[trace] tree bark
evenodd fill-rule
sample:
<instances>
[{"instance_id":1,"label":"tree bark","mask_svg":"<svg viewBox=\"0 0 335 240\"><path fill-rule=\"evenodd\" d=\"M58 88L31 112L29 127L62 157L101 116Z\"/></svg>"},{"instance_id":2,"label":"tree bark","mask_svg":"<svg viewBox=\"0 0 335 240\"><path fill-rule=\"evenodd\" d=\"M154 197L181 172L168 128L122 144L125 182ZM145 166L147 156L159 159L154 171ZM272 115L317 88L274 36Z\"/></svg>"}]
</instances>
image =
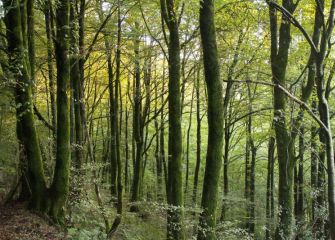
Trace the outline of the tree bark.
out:
<instances>
[{"instance_id":1,"label":"tree bark","mask_svg":"<svg viewBox=\"0 0 335 240\"><path fill-rule=\"evenodd\" d=\"M62 221L64 216L63 208L65 204L68 195L69 187L70 154L70 133L69 110L69 95L70 73L69 50L69 14L70 6L68 0L60 0L57 6L56 13L56 25L57 29L55 49L57 72L57 134L56 157L56 163L54 177L50 190L50 199L51 203L50 208L50 215L56 223L57 222Z\"/></svg>"},{"instance_id":2,"label":"tree bark","mask_svg":"<svg viewBox=\"0 0 335 240\"><path fill-rule=\"evenodd\" d=\"M199 174L201 162L201 122L200 101L200 69L199 67L197 71L196 88L196 117L197 121L196 140L196 164L194 174L193 190L193 194L192 198L193 204L197 204L197 196L198 186Z\"/></svg>"},{"instance_id":3,"label":"tree bark","mask_svg":"<svg viewBox=\"0 0 335 240\"><path fill-rule=\"evenodd\" d=\"M45 3L45 7L44 11L45 19L46 32L47 42L47 56L48 66L49 88L50 101L51 113L51 122L54 130L53 133L53 139L55 142L56 138L56 110L55 89L55 81L54 77L53 58L53 50L52 29L53 23L51 12L52 14L52 8L50 0L46 0ZM53 145L53 153L55 148Z\"/></svg>"},{"instance_id":4,"label":"tree bark","mask_svg":"<svg viewBox=\"0 0 335 240\"><path fill-rule=\"evenodd\" d=\"M216 224L216 211L218 196L218 190L220 171L222 164L223 133L224 115L222 111L223 107L223 91L222 82L220 78L219 63L218 58L214 18L214 2L211 0L205 0L200 2L200 29L203 52L203 57L206 83L207 87L208 107L208 141L206 163L202 199L202 205L203 211L200 217L200 228L198 232L198 239L215 239L215 233L213 230Z\"/></svg>"},{"instance_id":5,"label":"tree bark","mask_svg":"<svg viewBox=\"0 0 335 240\"><path fill-rule=\"evenodd\" d=\"M287 120L285 116L287 101L287 97L279 88L275 87L274 90L274 127L276 135L277 149L279 168L279 194L278 198L279 208L279 222L276 231L275 239L291 239L293 232L293 227L294 223L292 218L293 212L293 179L295 162L294 145L294 139L292 139L287 125ZM283 14L281 21L279 33L279 40L277 34L278 29L277 22L277 14L275 8L270 5L269 8L271 37L271 58L272 80L274 84L285 86L286 80L286 72L291 36L290 32L291 24ZM283 7L291 13L294 11L294 5L292 0L283 0Z\"/></svg>"},{"instance_id":6,"label":"tree bark","mask_svg":"<svg viewBox=\"0 0 335 240\"><path fill-rule=\"evenodd\" d=\"M271 136L270 136L268 144L268 155L267 176L267 182L266 203L266 234L265 238L266 240L271 239L272 233L272 227L271 223L274 217L274 169L275 155L274 157L275 149L275 137Z\"/></svg>"},{"instance_id":7,"label":"tree bark","mask_svg":"<svg viewBox=\"0 0 335 240\"><path fill-rule=\"evenodd\" d=\"M300 128L299 141L298 163L296 169L296 176L295 186L296 190L295 192L296 196L295 201L295 212L296 222L298 226L301 226L304 222L304 153L305 149L304 142L304 128L303 124ZM303 233L298 231L298 233L296 237L296 239L303 239Z\"/></svg>"},{"instance_id":8,"label":"tree bark","mask_svg":"<svg viewBox=\"0 0 335 240\"><path fill-rule=\"evenodd\" d=\"M169 30L168 55L169 76L168 89L169 93L168 97L169 119L168 153L168 173L167 198L168 204L172 207L169 207L167 215L167 239L172 239L176 240L185 238L184 235L182 223L183 189L182 178L182 142L181 119L181 102L180 79L180 48L178 16L176 12L177 6L175 0L161 0L161 12L165 22Z\"/></svg>"},{"instance_id":9,"label":"tree bark","mask_svg":"<svg viewBox=\"0 0 335 240\"><path fill-rule=\"evenodd\" d=\"M131 200L134 202L139 201L140 197L140 192L142 184L141 179L143 171L143 159L142 155L143 151L143 144L142 111L142 107L141 84L139 51L140 49L140 37L138 34L139 23L137 21L135 24L135 29L136 35L134 41L134 50L135 58L134 67L135 77L134 82L135 80L134 99L134 113L133 131L135 143L135 162L133 179ZM138 206L132 206L131 209L133 211L138 211Z\"/></svg>"},{"instance_id":10,"label":"tree bark","mask_svg":"<svg viewBox=\"0 0 335 240\"><path fill-rule=\"evenodd\" d=\"M190 108L189 123L187 131L186 150L186 168L185 185L185 196L188 192L189 174L189 165L190 159L189 161L190 143L190 134L192 125L192 121L193 107L194 95L195 87L193 87L192 91L191 104Z\"/></svg>"},{"instance_id":11,"label":"tree bark","mask_svg":"<svg viewBox=\"0 0 335 240\"><path fill-rule=\"evenodd\" d=\"M38 136L36 131L33 113L32 84L31 78L29 74L30 71L29 66L30 66L29 59L25 57L28 50L27 45L24 44L24 38L27 38L27 34L22 30L22 18L24 18L25 14L21 14L21 10L25 11L26 11L25 6L21 9L18 0L10 1L5 0L3 3L6 10L5 19L7 31L6 31L8 46L9 67L10 73L15 80L15 96L17 123L17 136L19 141L23 146L24 152L26 156L28 168L27 175L29 187L31 188L31 197L29 207L38 211L44 211L46 206L45 207L46 184L44 176L43 164Z\"/></svg>"}]
</instances>

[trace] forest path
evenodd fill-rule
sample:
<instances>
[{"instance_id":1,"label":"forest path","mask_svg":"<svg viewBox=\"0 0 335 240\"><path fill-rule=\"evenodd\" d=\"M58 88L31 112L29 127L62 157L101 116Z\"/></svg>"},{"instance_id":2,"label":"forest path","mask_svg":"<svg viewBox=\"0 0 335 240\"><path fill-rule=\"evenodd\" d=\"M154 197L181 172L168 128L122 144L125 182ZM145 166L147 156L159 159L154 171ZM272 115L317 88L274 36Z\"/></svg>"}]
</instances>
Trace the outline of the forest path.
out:
<instances>
[{"instance_id":1,"label":"forest path","mask_svg":"<svg viewBox=\"0 0 335 240\"><path fill-rule=\"evenodd\" d=\"M14 203L10 203L4 206L0 206L0 240L59 240L63 240L67 239L66 234L56 227L48 224L47 220L42 217L30 212L24 208L23 204Z\"/></svg>"}]
</instances>

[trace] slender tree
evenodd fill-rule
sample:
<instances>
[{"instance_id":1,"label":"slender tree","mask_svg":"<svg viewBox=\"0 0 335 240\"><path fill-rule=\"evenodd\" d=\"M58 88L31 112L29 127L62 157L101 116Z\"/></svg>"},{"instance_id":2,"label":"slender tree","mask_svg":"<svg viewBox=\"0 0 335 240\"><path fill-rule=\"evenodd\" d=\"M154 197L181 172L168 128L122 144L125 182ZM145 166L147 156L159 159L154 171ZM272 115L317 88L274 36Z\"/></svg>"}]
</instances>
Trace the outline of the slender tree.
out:
<instances>
[{"instance_id":1,"label":"slender tree","mask_svg":"<svg viewBox=\"0 0 335 240\"><path fill-rule=\"evenodd\" d=\"M268 159L267 168L267 181L266 202L266 220L267 218L266 225L266 232L265 239L271 239L272 231L272 227L271 223L274 217L274 172L275 152L275 138L274 136L270 136L268 142L268 152L267 161Z\"/></svg>"},{"instance_id":2,"label":"slender tree","mask_svg":"<svg viewBox=\"0 0 335 240\"><path fill-rule=\"evenodd\" d=\"M196 162L194 174L193 189L193 193L192 200L194 204L197 202L197 195L198 187L199 175L201 160L201 123L202 117L201 119L200 104L200 68L198 68L197 73L195 90L196 94L196 114L197 124L196 151Z\"/></svg>"},{"instance_id":3,"label":"slender tree","mask_svg":"<svg viewBox=\"0 0 335 240\"><path fill-rule=\"evenodd\" d=\"M82 99L81 96L80 69L79 62L80 58L79 53L79 44L77 36L78 34L77 13L76 15L77 3L74 1L70 1L70 15L71 29L70 50L71 56L70 60L71 72L70 76L71 86L71 92L74 96L71 96L71 102L73 102L73 111L74 115L72 124L74 129L72 138L74 138L75 148L73 158L76 171L76 177L80 177L80 171L84 158L83 153L84 145L84 136L83 127L81 103Z\"/></svg>"},{"instance_id":4,"label":"slender tree","mask_svg":"<svg viewBox=\"0 0 335 240\"><path fill-rule=\"evenodd\" d=\"M303 124L300 128L299 141L299 148L298 155L299 159L297 165L295 169L295 215L297 224L301 225L304 221L304 159L305 143L304 139L305 135L304 136L305 130ZM301 232L300 232L297 237L298 239L303 237Z\"/></svg>"},{"instance_id":5,"label":"slender tree","mask_svg":"<svg viewBox=\"0 0 335 240\"><path fill-rule=\"evenodd\" d=\"M112 235L117 229L120 223L121 223L123 207L123 195L122 172L122 166L120 148L120 131L118 118L119 112L119 96L119 89L120 85L121 57L121 36L122 32L121 25L121 7L120 0L118 0L117 3L117 36L116 59L116 64L115 91L115 101L114 99L115 119L114 125L115 133L116 152L117 164L117 215L108 234L108 237L111 237Z\"/></svg>"},{"instance_id":6,"label":"slender tree","mask_svg":"<svg viewBox=\"0 0 335 240\"><path fill-rule=\"evenodd\" d=\"M294 142L289 132L287 120L285 115L287 104L287 97L279 88L275 87L274 92L274 127L276 135L277 150L279 165L279 221L276 233L276 239L290 239L292 235L293 227L292 212L293 214L293 171L295 163L294 146ZM285 86L286 80L286 74L291 36L290 32L291 28L291 23L287 20L285 16L282 16L280 27L279 38L278 35L277 16L276 9L270 5L270 21L271 43L271 64L273 83ZM283 6L293 14L295 7L293 1L289 0L283 0Z\"/></svg>"},{"instance_id":7,"label":"slender tree","mask_svg":"<svg viewBox=\"0 0 335 240\"><path fill-rule=\"evenodd\" d=\"M135 56L134 69L135 74L134 83L134 95L133 132L135 143L136 152L135 155L134 172L132 188L132 195L131 200L134 202L138 201L140 198L141 179L143 170L143 160L142 156L143 150L143 142L142 119L141 86L140 63L139 55L140 47L139 24L140 23L136 22L135 27L134 52ZM131 210L138 210L134 205Z\"/></svg>"},{"instance_id":8,"label":"slender tree","mask_svg":"<svg viewBox=\"0 0 335 240\"><path fill-rule=\"evenodd\" d=\"M188 192L189 173L190 157L189 158L190 153L190 134L192 125L192 121L193 107L194 97L195 87L193 87L192 93L190 110L189 117L189 124L187 129L186 146L186 168L185 185L185 194L189 193Z\"/></svg>"},{"instance_id":9,"label":"slender tree","mask_svg":"<svg viewBox=\"0 0 335 240\"><path fill-rule=\"evenodd\" d=\"M46 31L47 43L47 56L48 66L49 88L50 101L51 115L51 122L54 130L53 131L53 139L55 142L56 138L56 110L55 89L55 80L54 76L53 57L53 26L52 7L51 2L50 0L46 0L45 3L45 8L44 10Z\"/></svg>"},{"instance_id":10,"label":"slender tree","mask_svg":"<svg viewBox=\"0 0 335 240\"><path fill-rule=\"evenodd\" d=\"M169 80L168 85L169 94L168 97L169 119L168 157L168 173L167 196L167 200L171 207L168 211L167 222L168 220L167 233L167 239L172 239L176 240L180 239L184 239L182 220L183 192L182 175L182 144L181 121L181 102L180 79L180 48L179 29L178 16L176 10L178 6L174 0L161 0L161 13L166 24L169 30L168 53Z\"/></svg>"}]
</instances>

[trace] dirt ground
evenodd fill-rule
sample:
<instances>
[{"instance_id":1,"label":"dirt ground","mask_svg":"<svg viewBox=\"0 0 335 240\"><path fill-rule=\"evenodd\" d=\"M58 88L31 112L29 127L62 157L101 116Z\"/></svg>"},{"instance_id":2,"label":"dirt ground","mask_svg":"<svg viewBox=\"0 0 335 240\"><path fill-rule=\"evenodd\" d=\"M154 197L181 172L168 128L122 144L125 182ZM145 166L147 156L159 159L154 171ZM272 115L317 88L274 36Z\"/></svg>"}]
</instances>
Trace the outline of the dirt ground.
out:
<instances>
[{"instance_id":1,"label":"dirt ground","mask_svg":"<svg viewBox=\"0 0 335 240\"><path fill-rule=\"evenodd\" d=\"M0 240L63 240L68 239L65 234L61 229L51 225L49 225L47 219L30 212L24 208L23 204L12 203L5 206L0 206Z\"/></svg>"}]
</instances>

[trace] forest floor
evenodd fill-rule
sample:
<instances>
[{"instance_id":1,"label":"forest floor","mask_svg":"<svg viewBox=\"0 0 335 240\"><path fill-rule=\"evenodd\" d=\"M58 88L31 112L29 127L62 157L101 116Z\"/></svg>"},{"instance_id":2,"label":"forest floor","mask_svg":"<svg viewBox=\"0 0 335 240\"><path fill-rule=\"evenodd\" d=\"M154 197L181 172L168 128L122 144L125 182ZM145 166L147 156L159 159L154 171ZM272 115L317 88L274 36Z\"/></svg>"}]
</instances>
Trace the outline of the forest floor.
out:
<instances>
[{"instance_id":1,"label":"forest floor","mask_svg":"<svg viewBox=\"0 0 335 240\"><path fill-rule=\"evenodd\" d=\"M11 202L5 205L0 205L0 240L89 240L105 239L105 237L102 218L96 206L82 202L77 208L78 212L73 212L72 217L75 223L68 226L66 230L52 224L50 219L40 214L29 211L23 203ZM163 239L165 235L165 214L157 214L157 210L151 213L149 206L144 204L142 211L138 213L131 213L126 208L123 214L122 221L113 238L116 240L152 240ZM116 214L114 207L107 207L106 210L109 214L109 220L113 221Z\"/></svg>"},{"instance_id":2,"label":"forest floor","mask_svg":"<svg viewBox=\"0 0 335 240\"><path fill-rule=\"evenodd\" d=\"M25 209L24 204L11 203L4 206L0 206L0 240L40 240L44 239L53 240L63 240L68 239L66 235L61 229L56 227L49 224L47 219L41 216L35 214Z\"/></svg>"}]
</instances>

